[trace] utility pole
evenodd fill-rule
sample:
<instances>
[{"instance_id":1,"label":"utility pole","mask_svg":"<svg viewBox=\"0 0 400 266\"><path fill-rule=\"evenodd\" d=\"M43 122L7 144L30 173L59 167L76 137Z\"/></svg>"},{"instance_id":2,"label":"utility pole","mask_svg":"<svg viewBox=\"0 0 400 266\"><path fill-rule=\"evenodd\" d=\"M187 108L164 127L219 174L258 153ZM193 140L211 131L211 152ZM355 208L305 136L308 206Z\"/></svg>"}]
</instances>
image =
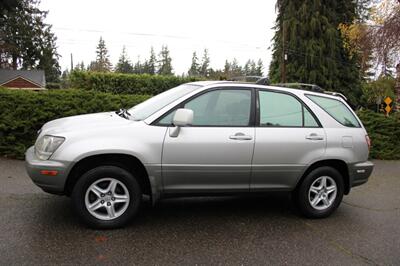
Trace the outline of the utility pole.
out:
<instances>
[{"instance_id":1,"label":"utility pole","mask_svg":"<svg viewBox=\"0 0 400 266\"><path fill-rule=\"evenodd\" d=\"M73 55L71 52L70 56L71 68L71 72L72 72L74 68L73 59Z\"/></svg>"},{"instance_id":2,"label":"utility pole","mask_svg":"<svg viewBox=\"0 0 400 266\"><path fill-rule=\"evenodd\" d=\"M395 98L396 108L400 113L400 62L396 67L396 76L395 93Z\"/></svg>"},{"instance_id":3,"label":"utility pole","mask_svg":"<svg viewBox=\"0 0 400 266\"><path fill-rule=\"evenodd\" d=\"M286 49L286 25L285 20L283 20L282 25L282 59L281 76L281 83L286 83L286 62L287 58Z\"/></svg>"}]
</instances>

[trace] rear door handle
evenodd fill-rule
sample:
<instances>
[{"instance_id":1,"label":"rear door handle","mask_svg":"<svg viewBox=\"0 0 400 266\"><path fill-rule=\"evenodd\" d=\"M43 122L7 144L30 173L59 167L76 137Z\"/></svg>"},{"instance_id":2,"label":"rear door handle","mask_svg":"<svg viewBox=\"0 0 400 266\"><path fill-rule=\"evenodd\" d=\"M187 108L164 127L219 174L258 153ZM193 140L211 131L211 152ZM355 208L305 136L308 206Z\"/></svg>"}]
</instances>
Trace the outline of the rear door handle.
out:
<instances>
[{"instance_id":1,"label":"rear door handle","mask_svg":"<svg viewBox=\"0 0 400 266\"><path fill-rule=\"evenodd\" d=\"M324 138L324 136L316 134L317 133L312 133L308 135L305 137L305 138L309 140L323 140Z\"/></svg>"},{"instance_id":2,"label":"rear door handle","mask_svg":"<svg viewBox=\"0 0 400 266\"><path fill-rule=\"evenodd\" d=\"M239 133L241 132L237 133L234 135L229 136L229 139L236 140L252 140L252 136L246 135L243 133Z\"/></svg>"}]
</instances>

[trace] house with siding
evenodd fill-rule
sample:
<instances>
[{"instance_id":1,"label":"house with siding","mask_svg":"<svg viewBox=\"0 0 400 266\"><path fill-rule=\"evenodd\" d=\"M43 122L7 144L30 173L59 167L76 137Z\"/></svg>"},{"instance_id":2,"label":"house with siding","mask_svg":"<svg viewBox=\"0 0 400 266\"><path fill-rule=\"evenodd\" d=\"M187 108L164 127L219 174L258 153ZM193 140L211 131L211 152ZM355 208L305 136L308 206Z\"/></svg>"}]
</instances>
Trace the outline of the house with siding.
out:
<instances>
[{"instance_id":1,"label":"house with siding","mask_svg":"<svg viewBox=\"0 0 400 266\"><path fill-rule=\"evenodd\" d=\"M43 70L18 70L0 69L0 87L3 87L12 89L35 90L45 90L46 82L45 78L45 74Z\"/></svg>"}]
</instances>

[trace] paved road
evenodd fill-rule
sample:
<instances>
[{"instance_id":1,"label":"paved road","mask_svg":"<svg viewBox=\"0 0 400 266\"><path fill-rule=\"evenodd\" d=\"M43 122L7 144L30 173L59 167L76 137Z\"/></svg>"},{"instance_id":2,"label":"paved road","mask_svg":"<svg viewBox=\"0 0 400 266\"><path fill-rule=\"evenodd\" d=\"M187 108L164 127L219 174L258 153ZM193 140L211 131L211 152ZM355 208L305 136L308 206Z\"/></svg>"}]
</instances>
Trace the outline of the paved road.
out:
<instances>
[{"instance_id":1,"label":"paved road","mask_svg":"<svg viewBox=\"0 0 400 266\"><path fill-rule=\"evenodd\" d=\"M308 220L298 216L287 195L270 195L266 197L246 198L229 197L219 198L175 199L162 201L154 209L147 203L143 208L138 218L127 228L111 231L97 231L88 229L81 225L74 216L69 199L65 197L53 196L42 192L31 183L24 171L23 162L12 160L0 159L0 265L77 264L112 264L167 265L177 264L190 265L197 264L250 265L281 264L378 265L400 265L400 161L376 161L376 169L367 185L356 188L347 196L338 211L328 219L318 220Z\"/></svg>"}]
</instances>

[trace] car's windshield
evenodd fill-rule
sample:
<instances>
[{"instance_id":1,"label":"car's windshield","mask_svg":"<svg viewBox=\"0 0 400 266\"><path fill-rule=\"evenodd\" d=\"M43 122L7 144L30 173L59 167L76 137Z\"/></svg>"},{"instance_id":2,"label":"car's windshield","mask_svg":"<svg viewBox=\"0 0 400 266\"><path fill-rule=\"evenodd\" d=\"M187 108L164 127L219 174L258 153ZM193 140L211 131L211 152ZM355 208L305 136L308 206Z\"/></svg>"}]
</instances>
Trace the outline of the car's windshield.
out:
<instances>
[{"instance_id":1,"label":"car's windshield","mask_svg":"<svg viewBox=\"0 0 400 266\"><path fill-rule=\"evenodd\" d=\"M188 84L184 84L166 91L151 98L135 106L128 110L131 115L129 118L136 121L143 120L159 110L164 107L183 96L191 92L192 92L200 87L200 85Z\"/></svg>"}]
</instances>

